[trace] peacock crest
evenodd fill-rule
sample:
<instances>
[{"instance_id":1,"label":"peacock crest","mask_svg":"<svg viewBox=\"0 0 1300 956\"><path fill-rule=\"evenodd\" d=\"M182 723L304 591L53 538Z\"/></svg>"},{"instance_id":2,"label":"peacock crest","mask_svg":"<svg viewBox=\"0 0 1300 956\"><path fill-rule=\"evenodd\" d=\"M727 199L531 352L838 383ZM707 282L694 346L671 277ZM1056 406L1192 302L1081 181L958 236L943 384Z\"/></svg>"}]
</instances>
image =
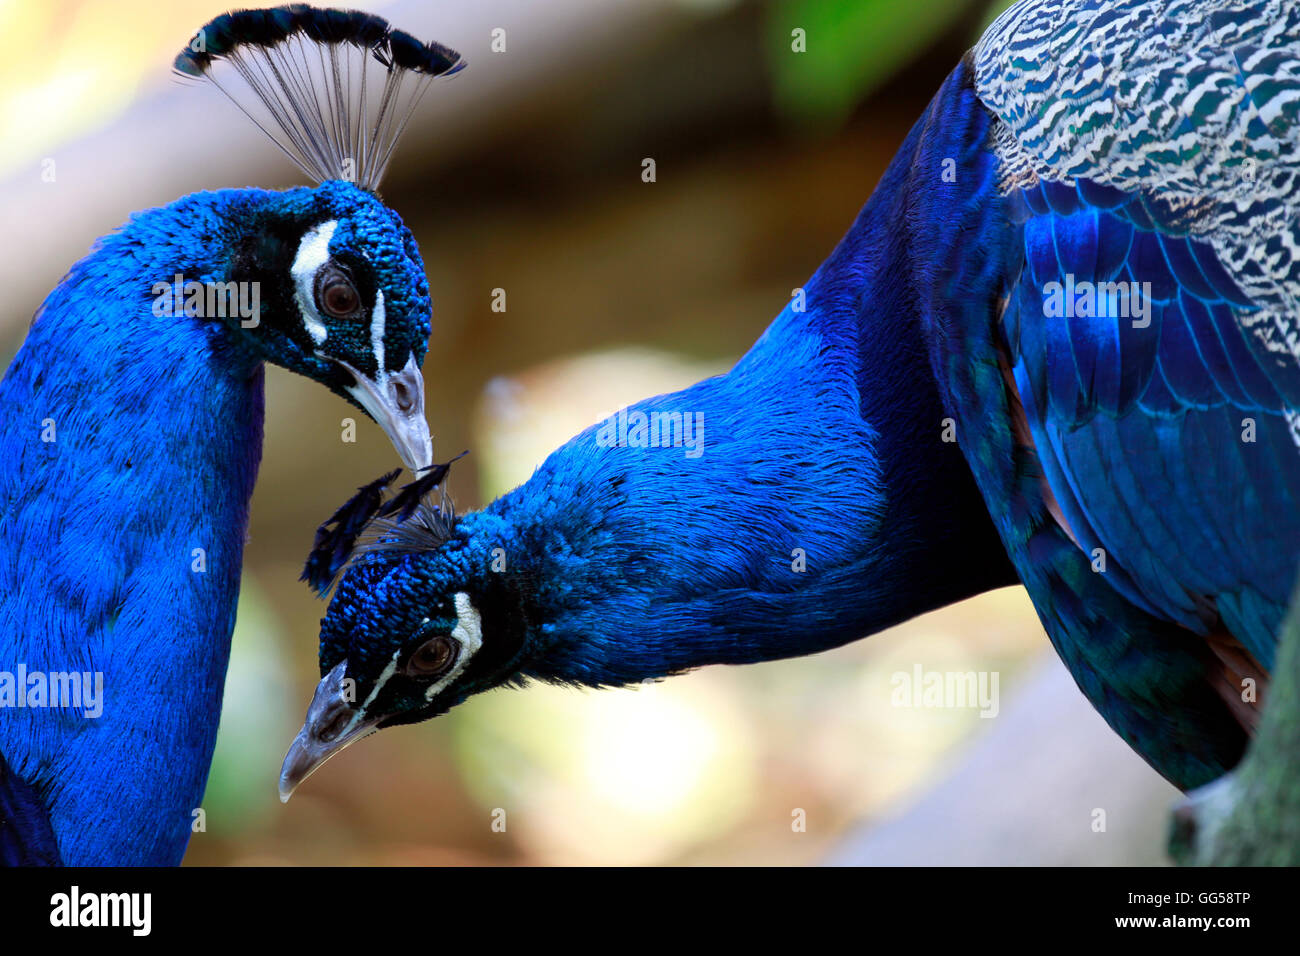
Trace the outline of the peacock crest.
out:
<instances>
[{"instance_id":1,"label":"peacock crest","mask_svg":"<svg viewBox=\"0 0 1300 956\"><path fill-rule=\"evenodd\" d=\"M457 74L467 64L457 52L436 43L425 44L376 15L357 11L319 9L303 3L271 8L233 11L216 17L200 29L174 62L175 71L185 77L209 80L238 106L301 170L318 183L333 179L345 180L375 191L392 157L394 147L433 79Z\"/></svg>"},{"instance_id":2,"label":"peacock crest","mask_svg":"<svg viewBox=\"0 0 1300 956\"><path fill-rule=\"evenodd\" d=\"M385 497L403 470L398 468L363 486L317 529L312 549L300 578L320 595L326 594L347 566L369 555L380 553L402 554L435 550L450 538L455 524L454 507L446 491L445 481L452 463L469 452L464 452L447 462L433 465L390 497Z\"/></svg>"}]
</instances>

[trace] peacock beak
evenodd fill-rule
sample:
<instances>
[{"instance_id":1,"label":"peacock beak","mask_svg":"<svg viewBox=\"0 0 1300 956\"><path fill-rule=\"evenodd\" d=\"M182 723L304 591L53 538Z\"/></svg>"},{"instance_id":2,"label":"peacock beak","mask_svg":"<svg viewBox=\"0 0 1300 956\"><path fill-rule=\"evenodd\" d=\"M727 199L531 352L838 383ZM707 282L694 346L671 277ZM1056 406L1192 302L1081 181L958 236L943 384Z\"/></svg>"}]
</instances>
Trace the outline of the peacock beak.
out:
<instances>
[{"instance_id":1,"label":"peacock beak","mask_svg":"<svg viewBox=\"0 0 1300 956\"><path fill-rule=\"evenodd\" d=\"M313 696L303 727L292 742L284 761L278 786L281 802L286 802L298 786L328 759L376 729L377 719L366 719L362 710L346 699L344 680L346 662L341 662L320 681Z\"/></svg>"},{"instance_id":2,"label":"peacock beak","mask_svg":"<svg viewBox=\"0 0 1300 956\"><path fill-rule=\"evenodd\" d=\"M403 369L397 372L389 372L381 368L374 379L368 378L348 363L338 358L332 358L353 376L355 383L346 390L385 431L407 467L413 472L419 472L432 464L433 458L431 437L424 413L424 391L421 371L413 354Z\"/></svg>"}]
</instances>

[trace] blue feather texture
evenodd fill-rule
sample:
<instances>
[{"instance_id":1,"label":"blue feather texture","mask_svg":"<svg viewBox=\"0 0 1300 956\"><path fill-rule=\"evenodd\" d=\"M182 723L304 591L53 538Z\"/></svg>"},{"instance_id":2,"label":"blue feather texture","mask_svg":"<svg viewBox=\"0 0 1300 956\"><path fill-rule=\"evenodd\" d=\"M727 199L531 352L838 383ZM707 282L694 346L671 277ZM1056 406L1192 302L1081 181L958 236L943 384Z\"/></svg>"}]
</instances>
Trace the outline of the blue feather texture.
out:
<instances>
[{"instance_id":1,"label":"blue feather texture","mask_svg":"<svg viewBox=\"0 0 1300 956\"><path fill-rule=\"evenodd\" d=\"M61 859L70 865L179 863L201 800L217 731L251 497L262 447L264 361L309 375L356 403L356 376L381 376L424 357L429 318L427 287L414 242L398 218L371 194L343 182L312 189L199 193L135 216L118 232L104 237L45 300L0 387L0 671L80 676L103 692L95 708L10 703L0 727L0 750L17 780L44 800ZM364 299L384 293L388 306L380 360L370 325L348 317L323 323L324 337L310 335L289 272L304 237L321 221L335 224L327 253L349 265ZM257 282L263 292L257 321L159 308L159 291L179 275L202 286L233 281Z\"/></svg>"},{"instance_id":2,"label":"blue feather texture","mask_svg":"<svg viewBox=\"0 0 1300 956\"><path fill-rule=\"evenodd\" d=\"M308 720L286 759L282 795L341 747L374 729L430 718L487 688L538 679L595 686L637 683L708 663L741 663L815 653L966 595L1019 580L1078 686L1115 731L1167 778L1184 789L1204 785L1237 763L1257 715L1251 688L1268 681L1279 622L1300 563L1300 362L1296 238L1300 6L1278 0L1156 3L1065 0L1012 6L937 92L842 243L731 373L634 405L627 416L692 418L708 433L696 459L666 447L627 447L597 424L559 448L521 488L427 535L427 547L373 548L347 567L322 625L316 713L344 678L358 685L340 737Z\"/></svg>"},{"instance_id":3,"label":"blue feather texture","mask_svg":"<svg viewBox=\"0 0 1300 956\"><path fill-rule=\"evenodd\" d=\"M681 391L640 401L611 420L595 424L552 453L527 482L480 510L417 534L427 515L417 512L394 536L361 554L345 569L322 624L319 666L322 678L311 712L337 717L338 725L309 719L287 755L280 791L285 797L330 754L374 729L430 718L489 688L536 680L601 687L634 684L709 664L741 664L811 654L846 643L933 608L1017 580L942 403L926 346L915 263L935 246L902 230L916 202L906 159L891 168L839 246L732 370ZM338 712L336 691L342 679L356 682L351 712ZM632 440L633 422L657 424L657 441ZM421 661L446 660L446 669L430 673ZM963 197L953 189L943 198L960 204Z\"/></svg>"},{"instance_id":4,"label":"blue feather texture","mask_svg":"<svg viewBox=\"0 0 1300 956\"><path fill-rule=\"evenodd\" d=\"M211 203L194 200L137 219L76 266L45 302L0 388L0 542L0 620L4 620L3 659L30 672L92 674L103 681L103 713L94 718L64 709L15 708L0 727L0 745L15 773L45 794L64 863L75 865L180 861L202 795L218 722L251 493L261 451L263 401L261 365L219 325L161 320L153 315L150 289L160 275L158 252L172 250L168 265L190 276L212 275L216 262L195 237L222 229Z\"/></svg>"}]
</instances>

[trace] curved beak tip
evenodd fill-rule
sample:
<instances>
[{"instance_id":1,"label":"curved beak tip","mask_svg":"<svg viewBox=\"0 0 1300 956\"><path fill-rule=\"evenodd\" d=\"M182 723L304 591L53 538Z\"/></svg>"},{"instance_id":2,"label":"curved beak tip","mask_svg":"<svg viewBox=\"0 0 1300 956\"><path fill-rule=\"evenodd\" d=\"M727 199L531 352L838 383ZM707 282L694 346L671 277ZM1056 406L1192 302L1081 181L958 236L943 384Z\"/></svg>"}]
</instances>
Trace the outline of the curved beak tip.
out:
<instances>
[{"instance_id":1,"label":"curved beak tip","mask_svg":"<svg viewBox=\"0 0 1300 956\"><path fill-rule=\"evenodd\" d=\"M331 751L314 738L310 716L307 722L292 743L285 757L278 783L278 792L281 803L286 803L302 782L321 764L331 755Z\"/></svg>"},{"instance_id":2,"label":"curved beak tip","mask_svg":"<svg viewBox=\"0 0 1300 956\"><path fill-rule=\"evenodd\" d=\"M366 719L342 694L346 663L340 663L318 683L303 725L286 753L278 783L280 801L285 804L301 783L330 758L372 730L377 721Z\"/></svg>"},{"instance_id":3,"label":"curved beak tip","mask_svg":"<svg viewBox=\"0 0 1300 956\"><path fill-rule=\"evenodd\" d=\"M307 731L305 727L295 739L286 755L278 782L279 801L283 804L287 803L298 787L316 767L310 766L300 742Z\"/></svg>"}]
</instances>

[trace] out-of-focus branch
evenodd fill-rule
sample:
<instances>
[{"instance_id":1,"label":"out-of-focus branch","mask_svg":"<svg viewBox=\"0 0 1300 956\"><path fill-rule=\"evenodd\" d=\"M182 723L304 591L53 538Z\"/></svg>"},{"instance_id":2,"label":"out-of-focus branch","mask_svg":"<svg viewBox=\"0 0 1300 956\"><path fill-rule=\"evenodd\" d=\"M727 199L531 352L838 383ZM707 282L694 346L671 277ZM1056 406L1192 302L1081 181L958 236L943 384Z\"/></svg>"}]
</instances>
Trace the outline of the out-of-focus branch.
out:
<instances>
[{"instance_id":1,"label":"out-of-focus branch","mask_svg":"<svg viewBox=\"0 0 1300 956\"><path fill-rule=\"evenodd\" d=\"M1183 865L1300 865L1300 592L1298 588L1279 640L1279 651L1257 737L1240 765L1232 774L1193 793L1174 812L1169 853Z\"/></svg>"}]
</instances>

